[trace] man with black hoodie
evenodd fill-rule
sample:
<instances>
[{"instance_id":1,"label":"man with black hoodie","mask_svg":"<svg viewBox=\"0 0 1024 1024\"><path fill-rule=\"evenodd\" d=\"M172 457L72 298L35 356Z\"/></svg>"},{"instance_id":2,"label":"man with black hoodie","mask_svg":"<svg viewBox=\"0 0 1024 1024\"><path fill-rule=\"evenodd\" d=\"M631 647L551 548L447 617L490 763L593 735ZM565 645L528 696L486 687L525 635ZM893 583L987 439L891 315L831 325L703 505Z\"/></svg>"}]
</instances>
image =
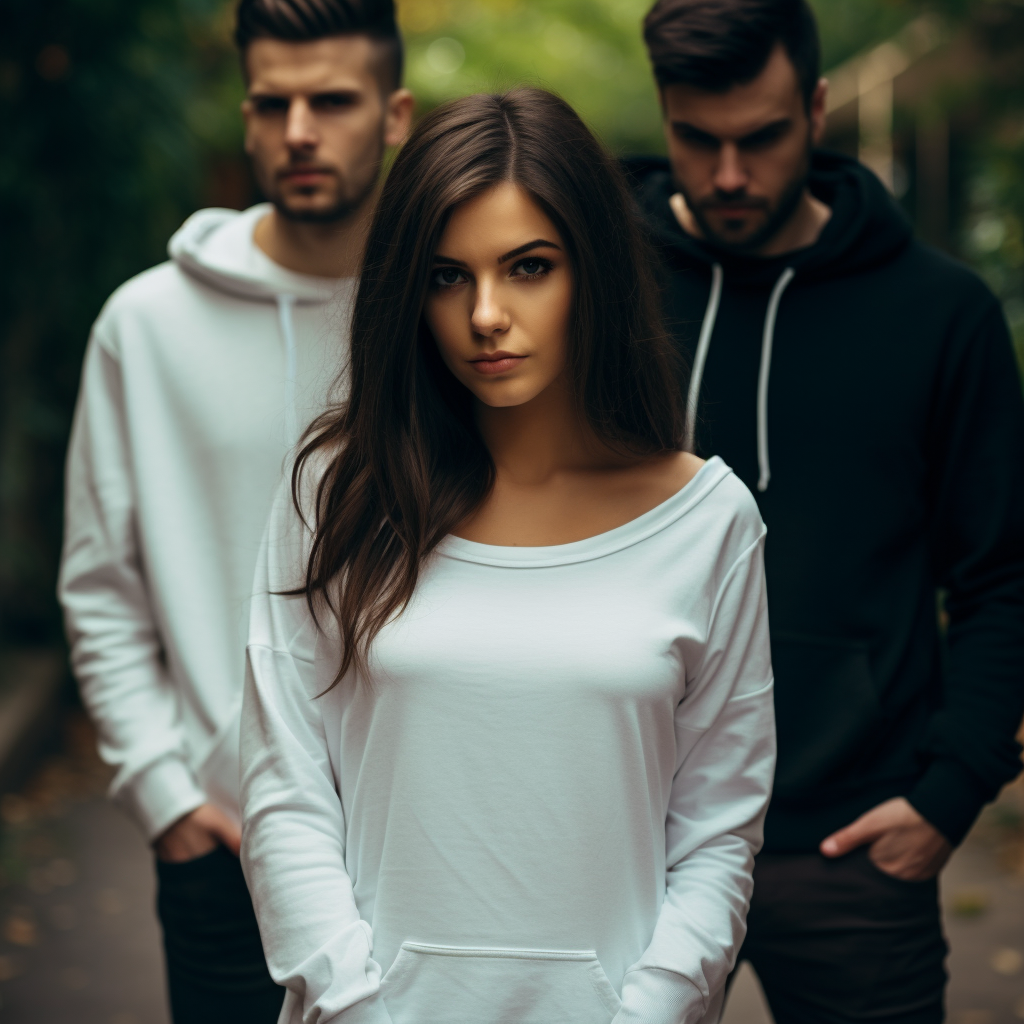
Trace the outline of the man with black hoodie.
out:
<instances>
[{"instance_id":1,"label":"man with black hoodie","mask_svg":"<svg viewBox=\"0 0 1024 1024\"><path fill-rule=\"evenodd\" d=\"M778 727L778 769L743 952L757 971L779 1024L868 1021L930 1024L943 1020L944 948L935 878L982 808L1021 768L1016 734L1024 708L1024 401L1004 319L996 299L972 272L916 240L900 210L875 175L850 158L813 150L823 133L827 82L820 80L817 29L805 0L659 0L645 20L645 35L660 93L671 160L633 159L626 166L665 263L667 308L674 332L692 367L686 423L698 455L719 454L753 490L769 529L766 556ZM941 594L949 628L941 635L937 603Z\"/></svg>"}]
</instances>

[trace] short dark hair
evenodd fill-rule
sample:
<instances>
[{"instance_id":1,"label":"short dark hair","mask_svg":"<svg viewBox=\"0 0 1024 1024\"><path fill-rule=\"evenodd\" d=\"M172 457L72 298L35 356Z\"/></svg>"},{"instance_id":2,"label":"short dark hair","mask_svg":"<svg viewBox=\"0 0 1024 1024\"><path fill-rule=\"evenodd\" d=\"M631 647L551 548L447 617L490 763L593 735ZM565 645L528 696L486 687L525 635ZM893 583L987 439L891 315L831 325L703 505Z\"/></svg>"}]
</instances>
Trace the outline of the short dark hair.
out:
<instances>
[{"instance_id":1,"label":"short dark hair","mask_svg":"<svg viewBox=\"0 0 1024 1024\"><path fill-rule=\"evenodd\" d=\"M659 87L682 83L713 92L723 92L735 85L750 82L762 72L775 46L781 43L794 67L805 103L809 107L820 73L820 46L816 20L806 0L658 0L647 14L644 23L644 37Z\"/></svg>"},{"instance_id":2,"label":"short dark hair","mask_svg":"<svg viewBox=\"0 0 1024 1024\"><path fill-rule=\"evenodd\" d=\"M295 42L306 42L339 35L365 35L384 45L386 52L383 64L387 72L387 84L394 90L402 84L404 57L402 40L396 21L394 0L239 0L234 39L243 57L248 46L254 39L269 38Z\"/></svg>"}]
</instances>

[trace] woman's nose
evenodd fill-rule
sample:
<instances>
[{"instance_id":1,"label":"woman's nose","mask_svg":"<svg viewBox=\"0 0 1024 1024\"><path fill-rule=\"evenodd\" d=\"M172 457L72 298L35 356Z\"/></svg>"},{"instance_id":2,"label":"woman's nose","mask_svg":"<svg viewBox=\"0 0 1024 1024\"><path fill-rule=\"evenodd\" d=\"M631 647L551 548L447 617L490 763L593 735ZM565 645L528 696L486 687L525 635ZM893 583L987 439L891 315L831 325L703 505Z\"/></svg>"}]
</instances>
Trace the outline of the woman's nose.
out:
<instances>
[{"instance_id":1,"label":"woman's nose","mask_svg":"<svg viewBox=\"0 0 1024 1024\"><path fill-rule=\"evenodd\" d=\"M490 336L509 330L511 319L508 311L500 300L498 289L485 283L480 283L477 288L473 310L471 316L471 323L474 333L484 336Z\"/></svg>"}]
</instances>

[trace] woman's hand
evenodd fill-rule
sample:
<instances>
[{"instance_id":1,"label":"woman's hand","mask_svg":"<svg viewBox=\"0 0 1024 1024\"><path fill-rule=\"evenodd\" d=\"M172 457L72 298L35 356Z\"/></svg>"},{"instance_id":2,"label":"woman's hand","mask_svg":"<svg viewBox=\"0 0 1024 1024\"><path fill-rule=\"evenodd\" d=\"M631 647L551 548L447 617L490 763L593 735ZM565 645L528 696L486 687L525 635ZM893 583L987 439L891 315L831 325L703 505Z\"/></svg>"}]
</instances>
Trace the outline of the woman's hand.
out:
<instances>
[{"instance_id":1,"label":"woman's hand","mask_svg":"<svg viewBox=\"0 0 1024 1024\"><path fill-rule=\"evenodd\" d=\"M211 852L222 844L235 855L239 854L241 835L238 825L222 811L208 802L182 817L156 839L153 844L158 859L166 862L177 863L193 860Z\"/></svg>"}]
</instances>

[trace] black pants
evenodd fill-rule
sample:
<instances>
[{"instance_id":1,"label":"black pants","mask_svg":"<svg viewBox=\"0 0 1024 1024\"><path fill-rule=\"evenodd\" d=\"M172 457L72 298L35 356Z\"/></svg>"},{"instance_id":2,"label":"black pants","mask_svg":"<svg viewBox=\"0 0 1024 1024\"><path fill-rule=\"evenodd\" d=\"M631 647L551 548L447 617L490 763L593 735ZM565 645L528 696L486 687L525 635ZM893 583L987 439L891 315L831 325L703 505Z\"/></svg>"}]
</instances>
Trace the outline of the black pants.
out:
<instances>
[{"instance_id":1,"label":"black pants","mask_svg":"<svg viewBox=\"0 0 1024 1024\"><path fill-rule=\"evenodd\" d=\"M169 994L174 1024L276 1024L285 991L272 981L267 969L254 911L238 859L222 846L208 855L184 863L157 862L158 888L158 913L163 927Z\"/></svg>"},{"instance_id":2,"label":"black pants","mask_svg":"<svg viewBox=\"0 0 1024 1024\"><path fill-rule=\"evenodd\" d=\"M777 1024L939 1024L944 1018L945 959L947 948L941 926L937 881L904 882L880 872L870 861L865 848L833 862L818 854L763 854L756 859L754 893L748 920L748 934L739 958L748 960L758 975Z\"/></svg>"}]
</instances>

